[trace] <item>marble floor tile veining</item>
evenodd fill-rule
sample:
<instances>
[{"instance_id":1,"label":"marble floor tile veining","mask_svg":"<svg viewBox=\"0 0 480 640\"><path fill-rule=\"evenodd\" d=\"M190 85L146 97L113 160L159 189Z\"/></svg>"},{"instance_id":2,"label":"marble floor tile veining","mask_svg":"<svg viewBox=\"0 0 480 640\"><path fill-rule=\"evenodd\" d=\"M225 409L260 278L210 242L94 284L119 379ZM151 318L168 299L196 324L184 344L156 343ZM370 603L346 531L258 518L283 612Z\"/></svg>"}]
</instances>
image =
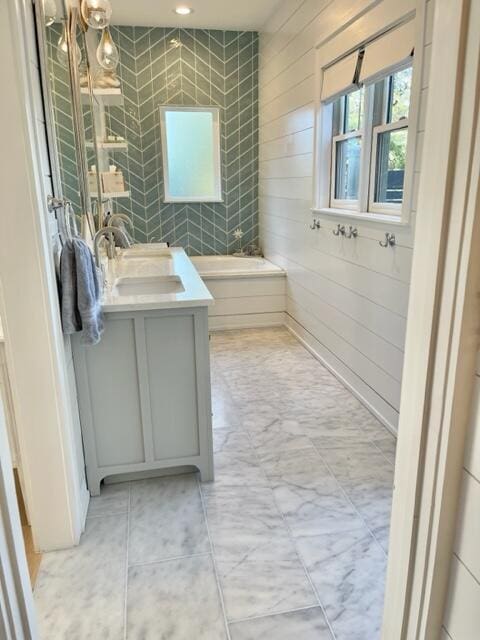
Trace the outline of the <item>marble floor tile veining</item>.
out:
<instances>
[{"instance_id":1,"label":"marble floor tile veining","mask_svg":"<svg viewBox=\"0 0 480 640\"><path fill-rule=\"evenodd\" d=\"M332 628L336 638L352 640L368 640L380 637L383 605L383 583L387 557L375 539L368 531L358 529L348 532L304 537L298 541L298 547Z\"/></svg>"},{"instance_id":2,"label":"marble floor tile veining","mask_svg":"<svg viewBox=\"0 0 480 640\"><path fill-rule=\"evenodd\" d=\"M197 640L227 640L227 632L217 585L212 558L208 555L188 557L153 564L130 567L128 577L127 626L127 639L132 640L162 639L166 640L195 638Z\"/></svg>"},{"instance_id":3,"label":"marble floor tile veining","mask_svg":"<svg viewBox=\"0 0 480 640\"><path fill-rule=\"evenodd\" d=\"M44 554L36 586L34 590L40 635L42 639L82 640L98 638L109 640L117 640L122 637L124 625L125 583L125 564L127 541L127 514L89 518L80 546L70 549Z\"/></svg>"},{"instance_id":4,"label":"marble floor tile veining","mask_svg":"<svg viewBox=\"0 0 480 640\"><path fill-rule=\"evenodd\" d=\"M215 482L201 484L193 473L103 486L100 496L91 500L86 530L77 548L45 555L35 592L42 636L51 640L187 640L376 640L380 637L396 440L365 407L284 328L214 332L211 341Z\"/></svg>"},{"instance_id":5,"label":"marble floor tile veining","mask_svg":"<svg viewBox=\"0 0 480 640\"><path fill-rule=\"evenodd\" d=\"M206 525L197 480L193 475L178 476L174 481L167 477L133 482L131 486L131 512L129 535L129 564L138 564L157 561L169 558L208 552L210 549Z\"/></svg>"}]
</instances>

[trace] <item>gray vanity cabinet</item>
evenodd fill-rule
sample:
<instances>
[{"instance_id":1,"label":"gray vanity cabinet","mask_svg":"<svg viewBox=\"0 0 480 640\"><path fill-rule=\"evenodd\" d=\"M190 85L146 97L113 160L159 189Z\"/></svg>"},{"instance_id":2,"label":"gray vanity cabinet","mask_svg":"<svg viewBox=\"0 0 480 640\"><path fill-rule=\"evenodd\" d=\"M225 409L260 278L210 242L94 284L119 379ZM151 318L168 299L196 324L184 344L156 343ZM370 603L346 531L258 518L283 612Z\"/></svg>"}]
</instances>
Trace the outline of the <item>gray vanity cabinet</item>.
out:
<instances>
[{"instance_id":1,"label":"gray vanity cabinet","mask_svg":"<svg viewBox=\"0 0 480 640\"><path fill-rule=\"evenodd\" d=\"M85 347L76 335L73 342L74 360L85 453L88 486L92 495L98 495L101 480L107 476L126 473L187 466L198 467L202 480L213 480L213 458L207 308L199 307L109 313L105 315L105 330L99 345Z\"/></svg>"}]
</instances>

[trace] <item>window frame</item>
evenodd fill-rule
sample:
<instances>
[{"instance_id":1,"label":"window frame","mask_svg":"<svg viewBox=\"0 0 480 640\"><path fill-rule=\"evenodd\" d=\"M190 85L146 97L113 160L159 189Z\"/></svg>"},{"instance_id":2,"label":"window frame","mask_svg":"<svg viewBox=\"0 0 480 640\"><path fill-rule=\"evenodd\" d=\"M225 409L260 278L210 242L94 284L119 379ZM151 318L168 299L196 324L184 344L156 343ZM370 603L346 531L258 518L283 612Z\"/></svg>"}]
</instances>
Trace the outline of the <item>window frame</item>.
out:
<instances>
[{"instance_id":1,"label":"window frame","mask_svg":"<svg viewBox=\"0 0 480 640\"><path fill-rule=\"evenodd\" d=\"M401 217L405 199L401 203L375 202L375 186L377 171L377 154L379 137L383 132L404 129L408 129L409 118L404 118L392 123L387 123L391 92L391 79L394 74L410 66L403 64L397 68L390 70L384 78L364 86L363 127L355 131L331 136L330 141L330 148L331 157L329 183L330 192L328 200L330 212L348 212L353 211L356 215L363 216L383 215L395 218ZM336 156L337 142L347 139L353 137L359 137L361 141L358 198L354 200L335 199L336 181ZM375 126L375 94L376 88L381 81L384 85L381 100L381 113L378 118L382 123ZM340 121L345 129L345 101L351 91L336 98L341 100ZM407 140L407 153L405 171L405 176L407 172L408 150L408 137ZM332 109L332 127L333 131L333 107ZM404 195L405 193L405 178L404 179Z\"/></svg>"},{"instance_id":2,"label":"window frame","mask_svg":"<svg viewBox=\"0 0 480 640\"><path fill-rule=\"evenodd\" d=\"M408 135L409 131L408 124L408 117L395 122L378 125L373 127L372 134L372 150L371 154L369 188L368 207L369 212L374 213L387 214L401 216L403 205L405 198L402 199L402 203L394 203L375 201L376 178L377 180L378 141L382 133L407 129L407 152L405 164L405 175L407 171L408 149ZM404 195L405 193L405 177L404 178Z\"/></svg>"},{"instance_id":3,"label":"window frame","mask_svg":"<svg viewBox=\"0 0 480 640\"><path fill-rule=\"evenodd\" d=\"M361 143L360 162L360 173L361 171L361 161L364 143L363 128L361 129L337 135L332 137L331 150L330 188L330 206L333 208L357 210L359 202L359 199L335 199L336 175L336 165L337 143L346 140L354 138L359 138ZM360 179L359 181L359 193L360 191Z\"/></svg>"},{"instance_id":4,"label":"window frame","mask_svg":"<svg viewBox=\"0 0 480 640\"><path fill-rule=\"evenodd\" d=\"M220 107L216 106L178 105L165 104L159 106L162 154L164 189L163 203L223 203L222 178L221 147L220 124ZM171 195L169 187L170 181L168 163L168 143L166 121L166 113L171 111L180 112L207 112L212 114L213 118L213 125L212 129L214 173L215 183L215 195L207 197L203 196L199 197L175 196Z\"/></svg>"},{"instance_id":5,"label":"window frame","mask_svg":"<svg viewBox=\"0 0 480 640\"><path fill-rule=\"evenodd\" d=\"M312 213L345 220L359 221L363 220L381 225L408 226L415 212L416 190L420 142L416 133L420 125L420 105L423 94L422 73L424 54L424 36L417 30L414 43L415 55L407 63L403 62L385 69L385 77L407 67L412 67L412 78L408 124L411 133L408 140L404 184L404 192L401 211L369 211L368 201L372 144L363 144L363 151L369 162L362 161L363 175L360 179L361 189L360 203L356 210L332 207L330 200L332 156L331 142L333 135L333 100L321 101L324 71L334 64L377 39L389 31L414 19L412 15L398 7L398 13L391 17L389 22L383 24L381 32L376 28L368 29L360 35L353 28L339 34L332 39L325 40L317 44L315 56L316 65L315 80L317 89L315 103L315 141ZM374 124L367 114L373 110L373 99L369 99L370 104L365 103L365 117L364 138L369 139L368 127ZM371 96L371 92L366 91L365 100ZM375 83L368 83L367 89L374 87ZM365 179L365 166L367 174Z\"/></svg>"}]
</instances>

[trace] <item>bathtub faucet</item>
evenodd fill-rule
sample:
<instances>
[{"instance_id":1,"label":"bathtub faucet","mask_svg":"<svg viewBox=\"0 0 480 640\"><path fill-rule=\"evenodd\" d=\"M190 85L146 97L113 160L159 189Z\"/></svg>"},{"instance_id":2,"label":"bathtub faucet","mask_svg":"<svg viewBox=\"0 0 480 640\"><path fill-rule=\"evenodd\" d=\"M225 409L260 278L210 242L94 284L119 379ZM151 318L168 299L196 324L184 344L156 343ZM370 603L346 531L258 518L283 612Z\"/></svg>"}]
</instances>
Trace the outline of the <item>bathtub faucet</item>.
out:
<instances>
[{"instance_id":1,"label":"bathtub faucet","mask_svg":"<svg viewBox=\"0 0 480 640\"><path fill-rule=\"evenodd\" d=\"M263 254L261 250L257 245L253 244L252 244L247 247L245 254L247 256L252 256L263 257Z\"/></svg>"},{"instance_id":2,"label":"bathtub faucet","mask_svg":"<svg viewBox=\"0 0 480 640\"><path fill-rule=\"evenodd\" d=\"M263 257L263 254L260 248L253 244L246 247L246 249L241 249L233 253L234 257Z\"/></svg>"}]
</instances>

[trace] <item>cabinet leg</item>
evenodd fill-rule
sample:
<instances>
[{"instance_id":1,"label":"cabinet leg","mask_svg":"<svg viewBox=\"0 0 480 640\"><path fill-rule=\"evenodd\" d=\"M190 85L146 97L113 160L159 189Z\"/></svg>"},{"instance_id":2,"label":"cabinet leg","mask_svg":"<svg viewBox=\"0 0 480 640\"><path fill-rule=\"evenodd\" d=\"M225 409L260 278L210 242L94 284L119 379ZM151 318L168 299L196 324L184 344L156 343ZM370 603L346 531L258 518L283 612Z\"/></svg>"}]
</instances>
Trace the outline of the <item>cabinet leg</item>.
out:
<instances>
[{"instance_id":1,"label":"cabinet leg","mask_svg":"<svg viewBox=\"0 0 480 640\"><path fill-rule=\"evenodd\" d=\"M200 478L201 483L214 481L214 472L213 465L205 464L204 465L200 465L198 466Z\"/></svg>"},{"instance_id":2,"label":"cabinet leg","mask_svg":"<svg viewBox=\"0 0 480 640\"><path fill-rule=\"evenodd\" d=\"M88 489L92 497L100 496L100 487L102 479L95 475L87 473L87 477Z\"/></svg>"}]
</instances>

